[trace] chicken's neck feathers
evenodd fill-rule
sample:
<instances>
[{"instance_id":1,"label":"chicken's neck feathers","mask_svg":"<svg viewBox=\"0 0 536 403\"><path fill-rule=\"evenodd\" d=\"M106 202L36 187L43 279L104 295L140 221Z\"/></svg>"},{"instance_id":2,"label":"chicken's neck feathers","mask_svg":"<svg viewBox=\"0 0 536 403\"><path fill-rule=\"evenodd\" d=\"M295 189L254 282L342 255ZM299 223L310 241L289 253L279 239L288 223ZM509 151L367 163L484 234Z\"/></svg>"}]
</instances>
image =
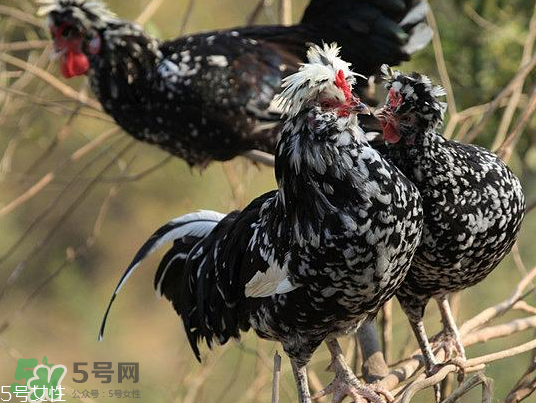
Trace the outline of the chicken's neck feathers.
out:
<instances>
[{"instance_id":1,"label":"chicken's neck feathers","mask_svg":"<svg viewBox=\"0 0 536 403\"><path fill-rule=\"evenodd\" d=\"M323 221L329 215L352 216L360 208L367 208L370 204L370 199L377 196L379 191L377 172L369 168L371 163L383 166L383 159L367 142L363 132L359 127L355 117L336 119L319 130L319 122L312 123L315 127L311 129L311 116L300 114L287 122L276 155L276 178L279 186L276 201L279 212L292 222L294 236L300 244L309 243L313 245L318 244Z\"/></svg>"}]
</instances>

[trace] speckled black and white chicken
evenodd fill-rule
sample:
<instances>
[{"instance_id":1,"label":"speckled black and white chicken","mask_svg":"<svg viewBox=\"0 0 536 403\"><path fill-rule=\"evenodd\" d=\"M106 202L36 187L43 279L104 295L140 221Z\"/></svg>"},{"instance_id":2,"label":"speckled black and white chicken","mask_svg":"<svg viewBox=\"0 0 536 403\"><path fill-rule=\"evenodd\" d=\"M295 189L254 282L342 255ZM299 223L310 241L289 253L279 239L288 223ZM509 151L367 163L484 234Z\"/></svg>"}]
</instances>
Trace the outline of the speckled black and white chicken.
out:
<instances>
[{"instance_id":1,"label":"speckled black and white chicken","mask_svg":"<svg viewBox=\"0 0 536 403\"><path fill-rule=\"evenodd\" d=\"M204 166L213 160L227 160L254 148L273 154L281 128L280 110L273 105L273 98L280 90L282 78L295 71L304 59L307 44L336 41L345 48L344 56L365 75L377 74L382 63L395 64L408 59L411 53L427 44L430 38L430 31L424 20L427 5L419 0L387 0L380 2L373 0L312 0L305 12L301 23L293 26L255 26L197 34L163 42L151 36L136 24L119 19L98 0L42 0L40 14L48 16L48 21L62 73L66 78L87 74L94 92L104 108L124 130L139 140L155 144L193 165Z\"/></svg>"},{"instance_id":2,"label":"speckled black and white chicken","mask_svg":"<svg viewBox=\"0 0 536 403\"><path fill-rule=\"evenodd\" d=\"M383 66L388 94L385 106L380 112L386 149L385 154L418 188L423 199L424 225L422 241L415 255L411 269L397 296L410 321L424 355L428 375L438 368L422 322L425 307L431 298L436 299L441 313L446 339L446 346L457 351L461 365L466 358L457 327L451 314L447 297L449 293L459 291L479 283L492 271L510 250L515 241L524 216L525 204L522 188L518 179L497 155L481 147L444 138L440 133L445 105L436 98L445 94L443 89L433 85L426 76L415 73L407 75Z\"/></svg>"},{"instance_id":3,"label":"speckled black and white chicken","mask_svg":"<svg viewBox=\"0 0 536 403\"><path fill-rule=\"evenodd\" d=\"M415 187L395 168L389 165L367 142L363 132L358 125L357 114L365 106L350 93L354 77L347 63L340 59L335 45L310 48L307 63L285 80L280 102L287 112L285 125L277 148L275 173L279 188L259 197L243 210L224 215L209 210L188 214L171 221L157 231L140 250L118 284L111 301L146 255L173 239L174 245L161 262L155 280L156 289L170 300L183 321L192 348L199 359L198 342L204 338L210 347L214 341L224 343L252 327L260 337L281 342L293 365L301 401L310 402L305 367L317 347L326 339L333 358L332 368L337 372L335 380L326 391L335 393L335 401L340 401L347 393L357 400L361 395L373 402L383 401L372 389L359 383L345 362L334 337L355 330L367 315L373 314L393 295L404 279L414 252L420 240L422 217L420 197Z\"/></svg>"}]
</instances>

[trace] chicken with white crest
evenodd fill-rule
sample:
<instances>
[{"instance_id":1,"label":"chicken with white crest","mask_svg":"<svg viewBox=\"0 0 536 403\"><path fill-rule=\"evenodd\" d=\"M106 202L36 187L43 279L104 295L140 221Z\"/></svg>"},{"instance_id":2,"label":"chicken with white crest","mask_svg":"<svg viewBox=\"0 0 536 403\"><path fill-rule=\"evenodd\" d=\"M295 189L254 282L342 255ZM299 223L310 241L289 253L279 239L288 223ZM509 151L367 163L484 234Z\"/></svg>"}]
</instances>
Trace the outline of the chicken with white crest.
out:
<instances>
[{"instance_id":1,"label":"chicken with white crest","mask_svg":"<svg viewBox=\"0 0 536 403\"><path fill-rule=\"evenodd\" d=\"M499 263L510 250L515 241L524 216L525 200L519 180L497 155L481 147L444 138L440 131L446 105L437 99L446 93L438 86L433 86L429 78L418 73L404 74L383 66L388 93L385 105L379 114L383 127L383 137L386 143L385 154L417 187L423 199L424 221L422 241L416 253L408 276L396 294L410 322L424 356L427 374L432 375L439 367L423 325L424 310L431 297L438 302L445 334L442 344L449 358L456 351L459 357L452 361L463 368L465 353L459 332L451 313L447 297L449 293L460 291L481 282ZM435 385L436 399L440 400L439 385Z\"/></svg>"},{"instance_id":2,"label":"chicken with white crest","mask_svg":"<svg viewBox=\"0 0 536 403\"><path fill-rule=\"evenodd\" d=\"M277 150L275 171L278 188L259 197L243 210L221 216L213 212L200 212L179 217L158 230L141 249L123 276L112 297L112 302L126 280L143 259L165 241L174 240L174 245L163 258L155 279L156 288L171 302L182 319L193 351L200 358L198 343L203 338L210 347L214 340L222 344L252 328L260 337L281 342L292 363L301 402L310 402L306 373L306 365L319 345L326 340L331 354L335 379L321 394L333 393L336 403L349 394L356 402L364 398L376 403L382 402L381 394L390 400L388 392L360 383L344 361L335 337L355 331L368 315L373 315L395 292L405 277L421 235L422 213L420 197L416 189L400 172L385 161L368 143L356 116L366 108L351 92L354 78L348 64L339 58L336 45L309 48L307 63L285 80L280 100L286 119ZM104 319L100 334L104 331Z\"/></svg>"}]
</instances>

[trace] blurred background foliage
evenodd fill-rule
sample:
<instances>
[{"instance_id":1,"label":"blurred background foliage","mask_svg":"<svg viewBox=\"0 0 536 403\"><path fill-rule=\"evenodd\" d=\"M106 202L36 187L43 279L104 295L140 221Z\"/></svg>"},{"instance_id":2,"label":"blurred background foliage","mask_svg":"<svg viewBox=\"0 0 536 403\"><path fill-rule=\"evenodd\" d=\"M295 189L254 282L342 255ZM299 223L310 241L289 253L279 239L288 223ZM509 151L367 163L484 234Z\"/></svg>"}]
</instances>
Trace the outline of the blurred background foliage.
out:
<instances>
[{"instance_id":1,"label":"blurred background foliage","mask_svg":"<svg viewBox=\"0 0 536 403\"><path fill-rule=\"evenodd\" d=\"M268 401L270 394L272 355L277 346L248 334L239 342L203 354L204 365L197 364L189 349L180 323L167 302L153 298L152 278L159 256L149 259L124 290L113 309L104 343L96 343L97 326L114 285L137 249L156 228L170 218L200 208L225 212L242 207L259 193L275 188L272 169L240 159L223 164L214 163L202 173L150 146L136 143L122 153L131 138L117 133L74 162L68 160L76 150L116 126L79 105L43 81L0 58L0 209L51 171L55 178L37 195L0 219L0 385L11 385L18 353L27 358L48 356L50 362L66 364L69 372L64 382L72 388L94 390L125 389L124 384L102 384L91 376L86 384L73 383L72 363L103 361L140 361L140 381L136 386L145 402L213 402ZM519 70L524 46L535 5L533 0L444 0L432 2L458 111L491 101ZM0 52L22 59L59 77L58 66L49 59L48 35L37 20L23 21L8 10L19 9L34 15L36 5L30 0L0 0ZM485 282L462 293L459 316L462 320L507 297L523 273L510 255ZM243 25L256 2L243 0L207 0L195 2L185 32L196 32ZM536 198L536 154L535 139L536 119L530 120L509 163L522 180L529 202ZM161 39L177 36L188 1L164 0L144 26ZM496 398L503 398L528 365L528 354L491 364L485 373L495 379ZM394 361L416 346L406 321L395 302L394 333ZM527 269L536 264L535 232L536 214L527 216L519 241L519 252ZM440 82L433 50L430 46L401 68L423 72ZM144 11L151 0L108 0L109 7L124 19L134 19ZM468 348L469 357L504 348L535 337L530 332ZM475 141L482 146L492 147L504 111L501 107ZM293 401L295 394L289 363L284 359L282 401ZM311 365L325 384L332 375L324 371L329 357L322 347ZM431 303L425 316L431 334L439 329L439 314ZM257 23L276 23L278 16L277 3L261 12ZM533 72L526 82L516 118L536 83ZM19 50L5 46L20 41L35 41L35 49ZM307 1L293 1L293 22L299 19ZM90 95L85 79L76 79L65 83ZM423 392L415 401L426 401L432 396ZM117 398L99 397L93 401L112 402ZM476 395L469 395L461 401L472 402Z\"/></svg>"}]
</instances>

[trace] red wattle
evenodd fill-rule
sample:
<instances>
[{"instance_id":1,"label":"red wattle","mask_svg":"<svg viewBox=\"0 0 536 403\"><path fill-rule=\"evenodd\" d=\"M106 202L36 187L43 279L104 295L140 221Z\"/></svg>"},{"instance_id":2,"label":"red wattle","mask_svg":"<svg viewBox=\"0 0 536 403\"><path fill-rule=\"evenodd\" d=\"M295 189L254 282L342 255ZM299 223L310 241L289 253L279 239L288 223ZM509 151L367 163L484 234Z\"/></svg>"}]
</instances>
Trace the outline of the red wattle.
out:
<instances>
[{"instance_id":1,"label":"red wattle","mask_svg":"<svg viewBox=\"0 0 536 403\"><path fill-rule=\"evenodd\" d=\"M84 75L89 69L89 61L86 55L80 52L69 51L61 58L61 69L62 75L66 78L71 78L77 76Z\"/></svg>"},{"instance_id":2,"label":"red wattle","mask_svg":"<svg viewBox=\"0 0 536 403\"><path fill-rule=\"evenodd\" d=\"M383 139L387 142L391 144L393 144L397 143L400 139L400 135L399 135L398 131L393 124L387 122L382 124L383 128Z\"/></svg>"}]
</instances>

